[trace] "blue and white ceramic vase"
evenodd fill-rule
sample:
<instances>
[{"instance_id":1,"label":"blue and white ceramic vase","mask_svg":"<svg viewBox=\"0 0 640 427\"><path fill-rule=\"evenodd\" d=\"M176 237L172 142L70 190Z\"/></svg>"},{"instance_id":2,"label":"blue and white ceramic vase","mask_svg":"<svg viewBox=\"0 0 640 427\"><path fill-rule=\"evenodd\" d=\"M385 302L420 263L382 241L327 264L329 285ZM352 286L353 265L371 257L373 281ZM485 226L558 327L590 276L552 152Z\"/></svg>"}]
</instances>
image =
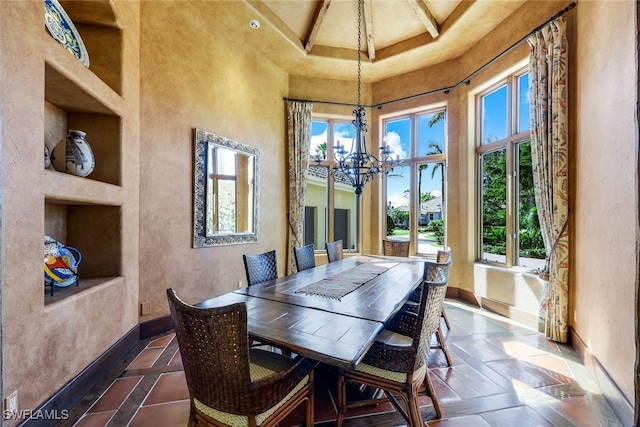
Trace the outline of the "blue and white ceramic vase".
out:
<instances>
[{"instance_id":1,"label":"blue and white ceramic vase","mask_svg":"<svg viewBox=\"0 0 640 427\"><path fill-rule=\"evenodd\" d=\"M84 177L88 176L94 169L95 165L95 159L91 148L86 138L86 133L79 130L69 130L67 137L59 142L53 150L51 157L51 161L53 166L57 171L69 173L77 176Z\"/></svg>"}]
</instances>

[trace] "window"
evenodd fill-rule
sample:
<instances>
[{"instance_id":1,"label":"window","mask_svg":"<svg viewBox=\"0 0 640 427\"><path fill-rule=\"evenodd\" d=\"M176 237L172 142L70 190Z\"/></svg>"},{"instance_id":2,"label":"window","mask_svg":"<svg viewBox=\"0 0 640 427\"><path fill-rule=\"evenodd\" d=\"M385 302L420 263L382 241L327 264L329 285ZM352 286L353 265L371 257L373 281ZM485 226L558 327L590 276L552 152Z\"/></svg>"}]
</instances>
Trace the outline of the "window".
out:
<instances>
[{"instance_id":1,"label":"window","mask_svg":"<svg viewBox=\"0 0 640 427\"><path fill-rule=\"evenodd\" d=\"M521 71L507 78L481 94L477 98L478 113L476 154L479 174L478 184L479 202L479 233L478 258L484 261L502 264L508 267L517 266L532 268L541 268L544 264L545 252L536 209L534 194L530 137L529 88L529 75Z\"/></svg>"},{"instance_id":2,"label":"window","mask_svg":"<svg viewBox=\"0 0 640 427\"><path fill-rule=\"evenodd\" d=\"M314 243L315 249L323 250L327 241L343 240L343 248L356 251L357 209L357 199L353 188L346 179L341 180L339 175L332 179L329 172L331 167L335 166L333 159L333 147L341 143L347 151L351 147L354 135L354 127L350 120L338 120L317 118L312 121L310 154L311 158L308 177L305 205L304 245ZM320 160L319 164L316 159Z\"/></svg>"},{"instance_id":3,"label":"window","mask_svg":"<svg viewBox=\"0 0 640 427\"><path fill-rule=\"evenodd\" d=\"M384 144L389 146L393 156L402 160L402 172L389 174L385 180L385 202L387 218L386 236L394 240L412 240L415 254L435 255L438 249L444 248L445 168L446 113L444 109L435 109L388 118L383 121Z\"/></svg>"}]
</instances>

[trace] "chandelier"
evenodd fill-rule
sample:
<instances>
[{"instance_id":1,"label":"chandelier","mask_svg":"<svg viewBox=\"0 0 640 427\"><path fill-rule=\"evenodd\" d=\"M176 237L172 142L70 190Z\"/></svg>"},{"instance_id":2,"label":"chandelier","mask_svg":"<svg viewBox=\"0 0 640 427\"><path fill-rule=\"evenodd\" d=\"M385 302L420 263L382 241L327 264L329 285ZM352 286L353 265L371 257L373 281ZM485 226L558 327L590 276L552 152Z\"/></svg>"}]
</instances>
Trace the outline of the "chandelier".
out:
<instances>
[{"instance_id":1,"label":"chandelier","mask_svg":"<svg viewBox=\"0 0 640 427\"><path fill-rule=\"evenodd\" d=\"M368 152L366 142L367 124L364 119L365 109L361 101L361 42L362 20L362 0L358 0L358 39L357 62L357 104L353 112L354 119L352 123L354 127L355 133L351 151L349 151L340 143L334 147L334 158L337 164L332 170L332 174L335 180L349 183L355 190L356 196L360 196L366 184L372 180L376 174L387 174L400 164L399 156L394 160L391 155L391 151L388 145L380 147L380 159ZM317 158L316 163L320 164L323 159Z\"/></svg>"}]
</instances>

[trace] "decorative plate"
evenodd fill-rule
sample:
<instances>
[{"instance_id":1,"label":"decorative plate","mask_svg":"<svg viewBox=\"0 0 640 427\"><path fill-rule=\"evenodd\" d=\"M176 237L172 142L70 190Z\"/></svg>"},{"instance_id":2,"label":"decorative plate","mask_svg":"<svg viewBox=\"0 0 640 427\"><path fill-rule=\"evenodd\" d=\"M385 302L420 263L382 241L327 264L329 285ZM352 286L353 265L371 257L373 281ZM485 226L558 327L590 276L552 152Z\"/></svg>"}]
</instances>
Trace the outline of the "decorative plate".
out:
<instances>
[{"instance_id":1,"label":"decorative plate","mask_svg":"<svg viewBox=\"0 0 640 427\"><path fill-rule=\"evenodd\" d=\"M82 64L89 68L89 58L87 50L78 31L69 17L57 0L44 0L45 6L45 25L48 31L54 39L58 41L62 46L79 59Z\"/></svg>"}]
</instances>

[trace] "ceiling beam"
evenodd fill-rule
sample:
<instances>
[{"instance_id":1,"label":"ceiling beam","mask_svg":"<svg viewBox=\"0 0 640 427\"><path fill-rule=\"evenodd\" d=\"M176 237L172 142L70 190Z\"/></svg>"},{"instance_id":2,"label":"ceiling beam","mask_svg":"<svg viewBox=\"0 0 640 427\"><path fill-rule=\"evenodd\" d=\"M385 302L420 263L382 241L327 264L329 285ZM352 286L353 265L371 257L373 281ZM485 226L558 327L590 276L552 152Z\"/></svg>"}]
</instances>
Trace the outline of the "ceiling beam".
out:
<instances>
[{"instance_id":1,"label":"ceiling beam","mask_svg":"<svg viewBox=\"0 0 640 427\"><path fill-rule=\"evenodd\" d=\"M310 52L314 44L323 21L324 17L325 17L331 2L331 0L323 0L318 6L316 10L314 18L310 29L307 36L305 44L305 50L308 54Z\"/></svg>"},{"instance_id":2,"label":"ceiling beam","mask_svg":"<svg viewBox=\"0 0 640 427\"><path fill-rule=\"evenodd\" d=\"M439 35L438 23L433 16L424 0L407 0L420 20L434 39L438 37Z\"/></svg>"},{"instance_id":3,"label":"ceiling beam","mask_svg":"<svg viewBox=\"0 0 640 427\"><path fill-rule=\"evenodd\" d=\"M365 31L367 43L367 52L369 60L375 59L375 48L373 30L373 23L372 4L371 0L363 0L363 10L365 25Z\"/></svg>"}]
</instances>

